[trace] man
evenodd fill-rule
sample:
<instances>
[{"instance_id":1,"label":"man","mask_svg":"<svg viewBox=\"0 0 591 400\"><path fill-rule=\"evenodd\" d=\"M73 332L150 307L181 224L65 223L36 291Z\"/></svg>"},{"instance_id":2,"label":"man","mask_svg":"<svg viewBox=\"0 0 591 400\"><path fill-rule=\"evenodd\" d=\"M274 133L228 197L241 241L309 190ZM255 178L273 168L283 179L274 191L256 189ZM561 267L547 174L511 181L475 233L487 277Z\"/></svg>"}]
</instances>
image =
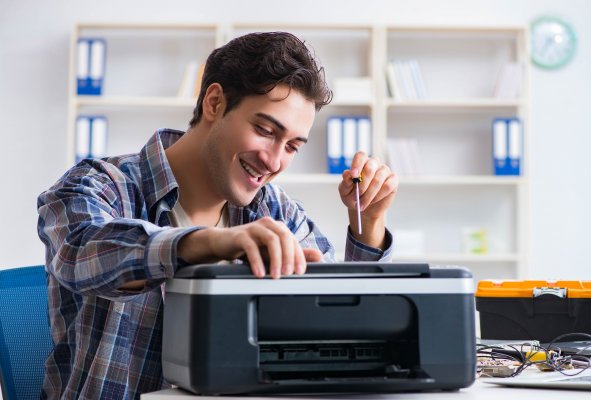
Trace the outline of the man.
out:
<instances>
[{"instance_id":1,"label":"man","mask_svg":"<svg viewBox=\"0 0 591 400\"><path fill-rule=\"evenodd\" d=\"M278 32L245 35L212 52L206 63L200 95L187 133L164 129L156 132L139 154L82 161L39 197L39 236L46 246L50 319L55 348L46 363L45 398L138 398L139 394L167 387L161 372L161 339L164 280L188 264L223 261L247 262L256 277L304 274L307 261L335 260L333 247L304 212L283 190L268 183L289 165L300 148L305 145L316 112L332 98L322 71L304 44L291 34ZM395 195L398 180L388 167L360 152L353 160L351 170L345 171L338 191L349 213L350 226L347 238L346 260L377 260L388 256L393 241L384 224L385 212ZM360 190L362 235L358 231L353 178L363 175Z\"/></svg>"}]
</instances>

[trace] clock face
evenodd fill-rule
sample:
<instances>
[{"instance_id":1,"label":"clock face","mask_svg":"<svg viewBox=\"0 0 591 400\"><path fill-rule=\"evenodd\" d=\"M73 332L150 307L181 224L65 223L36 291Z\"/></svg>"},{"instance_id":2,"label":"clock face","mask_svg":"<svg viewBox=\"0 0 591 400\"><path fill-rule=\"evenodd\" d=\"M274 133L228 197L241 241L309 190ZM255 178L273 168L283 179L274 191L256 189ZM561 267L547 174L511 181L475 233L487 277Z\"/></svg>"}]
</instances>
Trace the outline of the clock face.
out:
<instances>
[{"instance_id":1,"label":"clock face","mask_svg":"<svg viewBox=\"0 0 591 400\"><path fill-rule=\"evenodd\" d=\"M567 23L556 17L542 17L535 20L531 25L531 55L533 63L540 67L548 69L555 69L563 66L571 60L574 55L577 44L577 40L576 35L572 27Z\"/></svg>"}]
</instances>

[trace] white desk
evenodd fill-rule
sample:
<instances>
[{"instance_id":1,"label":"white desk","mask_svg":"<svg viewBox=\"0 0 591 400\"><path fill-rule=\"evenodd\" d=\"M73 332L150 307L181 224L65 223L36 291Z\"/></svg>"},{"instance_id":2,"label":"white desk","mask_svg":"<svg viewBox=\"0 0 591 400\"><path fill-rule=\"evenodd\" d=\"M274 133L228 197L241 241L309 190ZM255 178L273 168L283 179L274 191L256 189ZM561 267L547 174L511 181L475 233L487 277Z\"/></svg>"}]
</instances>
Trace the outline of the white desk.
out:
<instances>
[{"instance_id":1,"label":"white desk","mask_svg":"<svg viewBox=\"0 0 591 400\"><path fill-rule=\"evenodd\" d=\"M398 393L386 394L341 395L311 396L280 396L274 398L270 396L261 397L219 396L197 396L179 389L170 389L142 395L141 400L194 400L198 398L204 400L270 400L274 399L283 400L323 400L332 399L369 400L417 400L421 399L440 400L452 399L473 400L484 400L523 399L548 400L553 400L562 398L570 400L591 399L591 391L571 390L514 388L503 387L486 383L478 378L471 387L455 392ZM543 373L531 368L523 372L528 375Z\"/></svg>"}]
</instances>

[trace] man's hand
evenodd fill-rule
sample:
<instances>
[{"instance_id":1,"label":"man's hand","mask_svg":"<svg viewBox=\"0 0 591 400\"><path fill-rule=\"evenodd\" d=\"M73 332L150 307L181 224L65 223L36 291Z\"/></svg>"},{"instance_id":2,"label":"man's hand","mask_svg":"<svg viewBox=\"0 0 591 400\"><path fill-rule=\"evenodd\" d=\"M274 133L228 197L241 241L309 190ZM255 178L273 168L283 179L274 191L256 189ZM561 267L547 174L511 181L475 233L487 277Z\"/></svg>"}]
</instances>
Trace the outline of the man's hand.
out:
<instances>
[{"instance_id":1,"label":"man's hand","mask_svg":"<svg viewBox=\"0 0 591 400\"><path fill-rule=\"evenodd\" d=\"M302 274L306 271L307 262L317 262L322 260L322 254L318 249L301 248L294 235L283 222L276 221L269 217L265 217L247 224L226 228L208 228L193 232L182 238L178 247L178 256L190 263L216 262L222 260L231 260L241 258L246 258L254 275L258 277L265 277L265 260L269 266L269 273L274 280L282 275Z\"/></svg>"},{"instance_id":2,"label":"man's hand","mask_svg":"<svg viewBox=\"0 0 591 400\"><path fill-rule=\"evenodd\" d=\"M350 226L354 236L363 243L373 247L382 248L385 235L385 214L396 194L399 182L395 173L386 165L380 162L376 158L368 157L364 152L359 152L354 156L350 170L343 171L342 180L339 186L339 194L349 213ZM355 185L352 179L359 177L361 173L362 180L359 184L359 189L361 213L362 235L358 234Z\"/></svg>"}]
</instances>

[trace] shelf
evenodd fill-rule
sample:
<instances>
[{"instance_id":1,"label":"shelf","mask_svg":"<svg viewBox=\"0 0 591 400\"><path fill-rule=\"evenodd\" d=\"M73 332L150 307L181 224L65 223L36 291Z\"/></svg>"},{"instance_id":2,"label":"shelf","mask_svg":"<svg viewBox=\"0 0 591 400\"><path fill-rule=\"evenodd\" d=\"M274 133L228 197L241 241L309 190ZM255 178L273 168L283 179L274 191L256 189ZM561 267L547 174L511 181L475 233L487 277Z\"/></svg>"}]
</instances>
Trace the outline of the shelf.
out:
<instances>
[{"instance_id":1,"label":"shelf","mask_svg":"<svg viewBox=\"0 0 591 400\"><path fill-rule=\"evenodd\" d=\"M114 23L92 22L86 22L78 25L78 29L83 29L87 30L91 29L110 30L117 30L117 29L134 31L139 30L172 30L176 31L183 30L194 30L215 32L217 30L218 26L214 24L202 24L180 23Z\"/></svg>"},{"instance_id":2,"label":"shelf","mask_svg":"<svg viewBox=\"0 0 591 400\"><path fill-rule=\"evenodd\" d=\"M393 255L392 258L393 261L419 261L426 262L449 263L453 263L457 262L464 263L498 263L507 262L512 263L520 261L520 256L514 253L492 254L494 253L486 254L475 254L453 253L441 253L439 254L428 254L411 256Z\"/></svg>"},{"instance_id":3,"label":"shelf","mask_svg":"<svg viewBox=\"0 0 591 400\"><path fill-rule=\"evenodd\" d=\"M399 178L401 185L426 186L448 185L465 186L516 186L525 182L525 178L518 176L496 176L474 175L468 175L466 176L404 176Z\"/></svg>"},{"instance_id":4,"label":"shelf","mask_svg":"<svg viewBox=\"0 0 591 400\"><path fill-rule=\"evenodd\" d=\"M355 107L366 107L371 108L375 106L374 102L360 101L348 101L334 100L325 107L350 107L348 106Z\"/></svg>"},{"instance_id":5,"label":"shelf","mask_svg":"<svg viewBox=\"0 0 591 400\"><path fill-rule=\"evenodd\" d=\"M285 173L279 176L273 181L281 184L289 183L302 184L332 184L337 185L341 180L341 174L295 174Z\"/></svg>"},{"instance_id":6,"label":"shelf","mask_svg":"<svg viewBox=\"0 0 591 400\"><path fill-rule=\"evenodd\" d=\"M388 33L397 34L415 34L427 36L431 38L434 34L443 34L445 33L461 35L463 36L468 35L494 34L509 35L510 37L521 34L523 31L523 26L519 25L508 25L504 26L496 25L450 26L443 25L435 26L400 25L398 26L391 26L387 27Z\"/></svg>"},{"instance_id":7,"label":"shelf","mask_svg":"<svg viewBox=\"0 0 591 400\"><path fill-rule=\"evenodd\" d=\"M525 182L525 178L518 176L411 176L404 176L399 178L401 185L424 186L452 185L459 186L517 186ZM277 177L274 182L281 183L312 184L338 184L341 180L341 174L292 174L286 173Z\"/></svg>"},{"instance_id":8,"label":"shelf","mask_svg":"<svg viewBox=\"0 0 591 400\"><path fill-rule=\"evenodd\" d=\"M485 98L432 99L414 100L397 100L390 98L386 100L386 106L389 108L412 109L412 108L423 109L434 108L438 109L461 108L493 109L502 108L515 108L524 106L525 102L521 99L507 99Z\"/></svg>"},{"instance_id":9,"label":"shelf","mask_svg":"<svg viewBox=\"0 0 591 400\"><path fill-rule=\"evenodd\" d=\"M124 107L177 107L181 108L188 107L195 107L196 103L196 99L173 97L159 97L137 96L76 96L74 103L78 106L94 106L107 107L111 106Z\"/></svg>"}]
</instances>

